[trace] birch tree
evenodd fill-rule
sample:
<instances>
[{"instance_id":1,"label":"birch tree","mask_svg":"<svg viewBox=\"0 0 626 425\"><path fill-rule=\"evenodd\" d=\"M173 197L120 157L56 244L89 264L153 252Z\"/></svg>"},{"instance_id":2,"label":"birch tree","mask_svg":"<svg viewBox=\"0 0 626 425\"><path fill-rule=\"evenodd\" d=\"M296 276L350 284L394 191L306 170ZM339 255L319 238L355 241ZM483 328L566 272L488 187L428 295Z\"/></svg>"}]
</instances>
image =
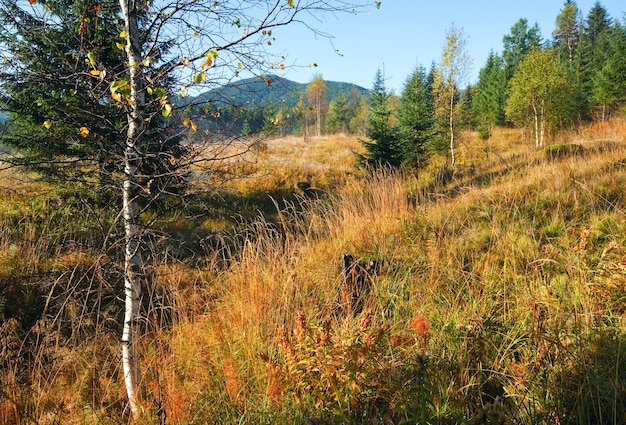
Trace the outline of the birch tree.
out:
<instances>
[{"instance_id":1,"label":"birch tree","mask_svg":"<svg viewBox=\"0 0 626 425\"><path fill-rule=\"evenodd\" d=\"M269 68L284 69L284 64L268 50L282 26L298 23L304 24L307 17L324 12L336 13L360 11L367 5L363 3L358 4L337 0L296 0L214 1L209 4L199 0L178 0L164 3L141 0L120 0L124 25L125 50L128 61L130 94L126 102L128 122L125 146L125 179L123 185L123 213L126 233L125 292L126 305L122 342L124 373L130 406L134 416L139 415L138 390L140 371L135 345L138 337L137 326L137 315L140 292L141 266L137 200L137 170L143 148L141 135L145 124L145 104L147 93L156 93L155 82L175 76L179 78L181 92L185 92L189 86L210 88L238 77L243 72L260 75ZM164 38L176 44L176 62L162 73L151 78L144 73L144 68L153 58L155 42ZM162 95L160 100L166 116L174 106Z\"/></svg>"},{"instance_id":2,"label":"birch tree","mask_svg":"<svg viewBox=\"0 0 626 425\"><path fill-rule=\"evenodd\" d=\"M519 126L531 128L535 137L535 147L538 149L544 146L547 129L556 128L570 118L574 107L574 93L572 85L568 79L568 73L564 65L559 60L553 49L539 49L531 51L522 61L516 73L510 81L510 95L506 108L507 118Z\"/></svg>"},{"instance_id":3,"label":"birch tree","mask_svg":"<svg viewBox=\"0 0 626 425\"><path fill-rule=\"evenodd\" d=\"M314 114L315 122L316 136L319 137L322 135L322 129L324 126L324 118L328 109L327 92L326 84L321 75L316 75L308 85L306 91L309 105L312 109Z\"/></svg>"},{"instance_id":4,"label":"birch tree","mask_svg":"<svg viewBox=\"0 0 626 425\"><path fill-rule=\"evenodd\" d=\"M86 101L75 94L88 93L94 106L103 106L101 114L95 121L90 108L84 115L91 119L82 121L80 114L72 115L71 123L77 135L75 141L93 141L95 125L107 128L112 143L83 144L95 150L93 157L105 157L117 167L121 203L119 207L124 229L124 287L125 309L121 342L123 373L130 410L134 418L140 418L142 404L140 395L141 377L138 352L141 290L144 266L140 199L153 196L150 185L157 178L173 175L179 170L184 169L200 155L203 144L196 145L181 159L169 153L162 155L157 148L168 143L182 131L195 131L197 124L184 107L192 103L186 96L223 86L241 77L256 76L263 78L269 72L278 72L285 68L283 52L273 51L272 42L280 36L282 27L295 24L326 38L330 36L315 30L308 21L315 19L321 14L360 13L370 8L370 2L358 0L227 0L220 1L180 0L121 0L117 3L108 1L85 5L84 10L113 17L106 24L109 35L100 39L101 44L91 47L81 41L85 31L104 22L80 12L61 30L64 20L56 11L71 7L70 3L60 0L51 0L44 3L39 0L2 0L8 25L3 21L5 34L26 24L42 30L32 36L46 38L46 31L53 28L75 36L76 44L56 45L53 53L76 65L76 69L59 80L59 84L78 78L85 83L62 91L53 87L47 91L55 99L74 97L79 111ZM22 70L30 71L29 64L20 63L19 49L31 50L25 38L10 39L3 34L1 47L13 61L5 61L3 72L18 79ZM55 124L30 104L15 107L14 115L26 115L41 131L55 131ZM67 143L44 159L49 166L75 163L83 151L71 151L75 144ZM3 103L19 105L17 94L2 89ZM174 133L159 132L155 122L169 121ZM121 54L116 66L103 56L117 49ZM34 143L26 141L17 147L26 153L35 148ZM161 158L168 169L149 165L155 158ZM48 83L52 84L56 77L48 73ZM210 97L202 97L202 102L213 102ZM121 118L112 120L113 111ZM35 166L33 161L19 165ZM46 67L45 55L40 62Z\"/></svg>"},{"instance_id":5,"label":"birch tree","mask_svg":"<svg viewBox=\"0 0 626 425\"><path fill-rule=\"evenodd\" d=\"M454 170L455 164L455 123L458 113L457 103L458 99L458 88L462 87L467 78L471 63L471 59L466 50L467 39L462 29L452 24L446 34L446 40L443 48L441 60L435 70L432 90L434 99L435 110L435 114L441 120L446 122L449 141L449 147L451 158L450 168Z\"/></svg>"}]
</instances>

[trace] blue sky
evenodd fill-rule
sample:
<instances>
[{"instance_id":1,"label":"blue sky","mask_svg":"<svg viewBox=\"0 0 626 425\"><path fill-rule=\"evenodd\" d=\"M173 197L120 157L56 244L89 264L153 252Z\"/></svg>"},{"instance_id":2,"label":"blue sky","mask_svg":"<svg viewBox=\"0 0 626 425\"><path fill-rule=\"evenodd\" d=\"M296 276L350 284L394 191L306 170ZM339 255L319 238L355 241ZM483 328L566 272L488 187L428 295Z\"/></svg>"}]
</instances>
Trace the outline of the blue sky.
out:
<instances>
[{"instance_id":1,"label":"blue sky","mask_svg":"<svg viewBox=\"0 0 626 425\"><path fill-rule=\"evenodd\" d=\"M407 77L419 65L429 68L432 61L438 61L445 41L445 33L453 23L462 28L467 37L467 51L472 59L472 66L468 81L475 83L479 71L484 65L491 49L499 54L502 50L502 38L520 18L526 18L530 24L539 23L544 39L551 38L555 20L563 6L565 0L527 0L523 1L495 0L433 0L383 0L380 9L372 8L368 12L358 15L325 16L318 22L310 22L313 26L334 36L331 44L327 39L317 38L303 26L292 26L275 32L274 48L287 53L287 63L296 63L303 66L288 69L282 76L306 84L318 72L325 80L351 82L370 89L377 68L384 69L388 87L399 95ZM626 10L626 0L604 0L600 1L611 17L623 23ZM578 0L576 3L585 19L596 0ZM307 67L313 63L319 64L314 68ZM341 55L334 53L336 48Z\"/></svg>"}]
</instances>

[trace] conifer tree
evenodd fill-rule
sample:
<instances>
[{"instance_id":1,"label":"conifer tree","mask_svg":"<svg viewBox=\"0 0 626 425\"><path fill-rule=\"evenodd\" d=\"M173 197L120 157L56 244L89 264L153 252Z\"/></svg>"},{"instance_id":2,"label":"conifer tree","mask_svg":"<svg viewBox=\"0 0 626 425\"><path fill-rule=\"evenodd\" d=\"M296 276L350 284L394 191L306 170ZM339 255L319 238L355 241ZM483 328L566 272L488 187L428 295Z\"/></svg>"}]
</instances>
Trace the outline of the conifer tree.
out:
<instances>
[{"instance_id":1,"label":"conifer tree","mask_svg":"<svg viewBox=\"0 0 626 425\"><path fill-rule=\"evenodd\" d=\"M332 134L339 132L347 133L350 119L348 108L348 100L343 91L339 91L337 97L330 102L327 116L326 125L327 131Z\"/></svg>"},{"instance_id":2,"label":"conifer tree","mask_svg":"<svg viewBox=\"0 0 626 425\"><path fill-rule=\"evenodd\" d=\"M615 25L614 32L610 39L610 55L606 61L605 65L597 75L594 82L593 97L595 101L599 104L609 108L617 107L626 104L626 21L624 25L618 24Z\"/></svg>"},{"instance_id":3,"label":"conifer tree","mask_svg":"<svg viewBox=\"0 0 626 425\"><path fill-rule=\"evenodd\" d=\"M504 60L505 68L505 75L507 82L513 77L521 60L533 49L538 48L542 45L542 38L540 29L537 23L532 27L529 27L527 19L522 18L512 26L510 33L503 37L503 51L502 56Z\"/></svg>"},{"instance_id":4,"label":"conifer tree","mask_svg":"<svg viewBox=\"0 0 626 425\"><path fill-rule=\"evenodd\" d=\"M553 45L557 52L563 52L563 56L572 62L575 52L580 40L581 24L581 18L579 9L574 0L566 0L566 1L555 21L556 27L553 33L554 44Z\"/></svg>"},{"instance_id":5,"label":"conifer tree","mask_svg":"<svg viewBox=\"0 0 626 425\"><path fill-rule=\"evenodd\" d=\"M4 61L0 73L2 103L12 117L12 122L2 138L3 144L21 151L21 156L9 158L14 164L28 164L48 177L55 176L60 179L79 179L77 163L99 162L100 167L86 168L82 173L107 169L112 158L104 158L104 154L112 152L122 153L122 146L116 127L125 120L124 112L108 102L101 101L108 96L109 87L96 72L101 67L106 67L112 73L123 73L123 53L110 42L121 32L114 19L120 8L116 2L104 1L97 10L89 3L77 1L52 1L47 3L48 13L56 19L56 23L48 22L43 12L24 8L15 0L3 0L0 7L0 19L3 28L0 43L5 50L5 57L20 57L19 61Z\"/></svg>"},{"instance_id":6,"label":"conifer tree","mask_svg":"<svg viewBox=\"0 0 626 425\"><path fill-rule=\"evenodd\" d=\"M491 133L491 129L495 126L503 125L505 120L504 110L505 106L507 85L503 59L492 51L489 55L486 64L480 71L472 106L480 131L487 135Z\"/></svg>"},{"instance_id":7,"label":"conifer tree","mask_svg":"<svg viewBox=\"0 0 626 425\"><path fill-rule=\"evenodd\" d=\"M595 107L599 106L600 111L605 111L605 108L598 104L598 100L594 98L594 84L610 55L611 47L609 42L613 32L612 21L606 9L598 2L596 2L584 22L580 43L577 51L576 58L577 80L580 87L586 108L591 108L592 115ZM600 112L601 120L605 116Z\"/></svg>"},{"instance_id":8,"label":"conifer tree","mask_svg":"<svg viewBox=\"0 0 626 425\"><path fill-rule=\"evenodd\" d=\"M424 68L419 67L409 76L405 84L400 100L398 112L398 123L400 128L400 132L402 151L402 162L407 165L418 168L423 161L426 151L426 147L434 132L433 111L432 99L428 91L427 78Z\"/></svg>"},{"instance_id":9,"label":"conifer tree","mask_svg":"<svg viewBox=\"0 0 626 425\"><path fill-rule=\"evenodd\" d=\"M111 100L111 81L124 82L128 76L123 52L116 43L122 30L118 24L119 2L108 0L95 4L91 2L60 0L49 1L42 10L35 6L29 9L20 5L16 0L1 0L0 19L5 30L0 37L0 42L12 57L20 57L15 61L5 61L0 69L1 93L0 101L12 116L11 124L2 136L2 143L20 153L5 159L11 164L25 166L40 173L43 178L54 181L75 181L91 184L93 174L97 179L100 198L113 197L119 187L124 145L119 129L124 127L127 117L126 112ZM146 178L139 184L151 186L148 190L153 198L172 183L180 180L172 168L172 162L184 154L185 149L174 129L167 127L158 102L146 104L147 124L143 134L147 141L140 170ZM153 60L167 53L167 46L156 44ZM146 73L160 72L147 63ZM169 88L165 83L161 89L166 96ZM128 88L118 83L120 92L124 93Z\"/></svg>"},{"instance_id":10,"label":"conifer tree","mask_svg":"<svg viewBox=\"0 0 626 425\"><path fill-rule=\"evenodd\" d=\"M370 113L366 132L367 140L360 140L368 152L361 157L362 162L371 166L376 166L387 165L397 167L401 165L403 158L403 152L398 129L394 122L392 106L392 95L385 85L384 76L380 68L375 75L373 87L370 93L370 99L369 103Z\"/></svg>"}]
</instances>

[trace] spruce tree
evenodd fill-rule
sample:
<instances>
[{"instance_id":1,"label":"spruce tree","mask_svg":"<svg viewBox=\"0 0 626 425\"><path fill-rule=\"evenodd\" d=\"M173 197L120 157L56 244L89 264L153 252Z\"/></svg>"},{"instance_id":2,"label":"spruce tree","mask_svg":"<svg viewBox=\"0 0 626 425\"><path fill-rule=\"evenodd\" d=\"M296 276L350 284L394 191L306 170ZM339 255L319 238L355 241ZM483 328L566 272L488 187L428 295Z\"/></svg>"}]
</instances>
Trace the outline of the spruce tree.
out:
<instances>
[{"instance_id":1,"label":"spruce tree","mask_svg":"<svg viewBox=\"0 0 626 425\"><path fill-rule=\"evenodd\" d=\"M576 55L577 80L580 87L586 108L591 108L591 114L593 110L598 105L594 97L594 83L608 59L611 48L609 44L613 29L611 23L612 21L604 7L598 2L596 2L584 22L580 43ZM600 111L604 110L600 106Z\"/></svg>"},{"instance_id":2,"label":"spruce tree","mask_svg":"<svg viewBox=\"0 0 626 425\"><path fill-rule=\"evenodd\" d=\"M536 23L533 27L529 27L527 19L522 18L512 26L510 34L503 36L503 43L504 46L502 55L505 63L505 74L507 82L513 77L521 60L534 48L539 48L542 44L542 38L539 26Z\"/></svg>"},{"instance_id":3,"label":"spruce tree","mask_svg":"<svg viewBox=\"0 0 626 425\"><path fill-rule=\"evenodd\" d=\"M384 76L380 68L375 75L373 87L370 93L370 114L366 134L368 140L360 140L368 152L361 157L362 162L371 166L377 166L386 165L397 167L401 165L403 158L403 152L398 129L393 120L392 99L392 95L385 85Z\"/></svg>"},{"instance_id":4,"label":"spruce tree","mask_svg":"<svg viewBox=\"0 0 626 425\"><path fill-rule=\"evenodd\" d=\"M21 152L20 156L9 159L14 163L28 165L49 177L56 176L63 179L79 178L77 165L97 161L99 167L80 169L80 173L102 171L112 165L106 155L112 152L121 152L122 146L116 127L125 120L124 112L105 100L109 95L109 87L97 70L107 67L109 73L123 73L123 53L110 41L117 38L120 30L115 21L119 8L116 2L106 1L96 8L89 3L58 0L46 3L49 13L56 18L54 24L44 17L45 13L22 7L16 0L3 0L0 4L0 18L3 28L0 42L11 56L20 60L4 61L0 69L2 103L13 119L2 139L2 143Z\"/></svg>"},{"instance_id":5,"label":"spruce tree","mask_svg":"<svg viewBox=\"0 0 626 425\"><path fill-rule=\"evenodd\" d=\"M485 65L480 71L472 106L478 124L479 130L482 134L487 135L491 134L491 129L495 126L503 125L505 121L505 116L504 111L506 99L507 82L506 79L503 59L492 51L489 56Z\"/></svg>"},{"instance_id":6,"label":"spruce tree","mask_svg":"<svg viewBox=\"0 0 626 425\"><path fill-rule=\"evenodd\" d=\"M407 165L418 168L424 159L426 151L426 146L434 133L433 124L433 108L432 99L428 91L427 75L423 67L419 67L409 77L406 82L401 97L398 112L398 123L400 128L400 132L402 153L402 162Z\"/></svg>"},{"instance_id":7,"label":"spruce tree","mask_svg":"<svg viewBox=\"0 0 626 425\"><path fill-rule=\"evenodd\" d=\"M349 124L350 118L348 110L348 100L343 91L339 91L337 97L330 102L326 123L327 132L331 134L339 132L347 132Z\"/></svg>"},{"instance_id":8,"label":"spruce tree","mask_svg":"<svg viewBox=\"0 0 626 425\"><path fill-rule=\"evenodd\" d=\"M594 81L593 98L599 104L611 109L626 104L626 25L616 24L613 35L610 39L610 55L601 71L597 75Z\"/></svg>"},{"instance_id":9,"label":"spruce tree","mask_svg":"<svg viewBox=\"0 0 626 425\"><path fill-rule=\"evenodd\" d=\"M120 131L126 125L127 113L112 98L112 87L116 87L120 96L126 93L127 65L119 42L121 29L118 24L119 2L108 0L94 4L83 0L55 0L47 2L45 7L25 7L15 0L1 0L0 5L0 21L5 30L0 37L0 42L11 56L19 60L5 61L0 67L0 102L10 114L11 121L0 141L19 155L11 155L6 161L38 172L43 179L62 182L75 181L91 185L95 178L100 198L109 197L118 192L124 146L123 138ZM150 194L151 202L158 193L172 189L180 183L180 177L173 172L172 164L185 153L173 128L167 128L159 102L147 104L148 121L144 133L148 142L142 153L140 171L146 178L140 182ZM166 52L166 45L155 45L153 60ZM167 81L163 81L164 86L159 89L167 95Z\"/></svg>"}]
</instances>

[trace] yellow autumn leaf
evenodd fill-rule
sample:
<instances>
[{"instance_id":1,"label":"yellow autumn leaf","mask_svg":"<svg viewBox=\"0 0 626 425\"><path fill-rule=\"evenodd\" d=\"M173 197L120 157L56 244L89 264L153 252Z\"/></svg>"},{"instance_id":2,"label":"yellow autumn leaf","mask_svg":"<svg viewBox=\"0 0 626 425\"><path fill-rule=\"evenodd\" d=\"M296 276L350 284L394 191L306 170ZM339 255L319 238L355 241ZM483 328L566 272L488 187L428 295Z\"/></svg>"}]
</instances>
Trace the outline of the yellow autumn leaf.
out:
<instances>
[{"instance_id":1,"label":"yellow autumn leaf","mask_svg":"<svg viewBox=\"0 0 626 425\"><path fill-rule=\"evenodd\" d=\"M101 74L101 71L97 70L91 70L90 73L91 75L98 76Z\"/></svg>"},{"instance_id":2,"label":"yellow autumn leaf","mask_svg":"<svg viewBox=\"0 0 626 425\"><path fill-rule=\"evenodd\" d=\"M206 78L206 74L204 72L194 75L193 80L194 84L200 84L204 82Z\"/></svg>"},{"instance_id":3,"label":"yellow autumn leaf","mask_svg":"<svg viewBox=\"0 0 626 425\"><path fill-rule=\"evenodd\" d=\"M52 123L51 122L46 120L47 121L44 121L43 125L46 129L50 129L52 125Z\"/></svg>"},{"instance_id":4,"label":"yellow autumn leaf","mask_svg":"<svg viewBox=\"0 0 626 425\"><path fill-rule=\"evenodd\" d=\"M129 37L127 32L126 31L122 31L121 33L120 31L119 37L123 39L128 39L128 37Z\"/></svg>"},{"instance_id":5,"label":"yellow autumn leaf","mask_svg":"<svg viewBox=\"0 0 626 425\"><path fill-rule=\"evenodd\" d=\"M97 59L95 52L92 51L88 53L87 58L88 62L91 66L95 68Z\"/></svg>"},{"instance_id":6,"label":"yellow autumn leaf","mask_svg":"<svg viewBox=\"0 0 626 425\"><path fill-rule=\"evenodd\" d=\"M172 107L170 104L166 103L164 106L164 108L161 113L162 113L162 116L166 118L170 116L171 115Z\"/></svg>"},{"instance_id":7,"label":"yellow autumn leaf","mask_svg":"<svg viewBox=\"0 0 626 425\"><path fill-rule=\"evenodd\" d=\"M192 132L195 133L196 133L198 128L196 123L192 121L191 120L191 124Z\"/></svg>"},{"instance_id":8,"label":"yellow autumn leaf","mask_svg":"<svg viewBox=\"0 0 626 425\"><path fill-rule=\"evenodd\" d=\"M185 117L183 118L182 119L182 124L185 126L189 126L191 121L189 118Z\"/></svg>"},{"instance_id":9,"label":"yellow autumn leaf","mask_svg":"<svg viewBox=\"0 0 626 425\"><path fill-rule=\"evenodd\" d=\"M153 185L154 180L152 179L150 179L147 183L146 188L146 192L149 194L151 194L151 188L150 190L152 183Z\"/></svg>"},{"instance_id":10,"label":"yellow autumn leaf","mask_svg":"<svg viewBox=\"0 0 626 425\"><path fill-rule=\"evenodd\" d=\"M116 47L120 50L124 50L125 46L124 44L117 42L116 43Z\"/></svg>"},{"instance_id":11,"label":"yellow autumn leaf","mask_svg":"<svg viewBox=\"0 0 626 425\"><path fill-rule=\"evenodd\" d=\"M120 93L118 92L112 92L111 95L114 100L118 102L120 102L122 101L122 97Z\"/></svg>"},{"instance_id":12,"label":"yellow autumn leaf","mask_svg":"<svg viewBox=\"0 0 626 425\"><path fill-rule=\"evenodd\" d=\"M294 0L288 0L288 2L289 6L293 8L294 6L295 8L295 4Z\"/></svg>"},{"instance_id":13,"label":"yellow autumn leaf","mask_svg":"<svg viewBox=\"0 0 626 425\"><path fill-rule=\"evenodd\" d=\"M86 127L81 127L79 131L79 133L80 137L84 138L88 137L88 136L90 132L88 128Z\"/></svg>"}]
</instances>

